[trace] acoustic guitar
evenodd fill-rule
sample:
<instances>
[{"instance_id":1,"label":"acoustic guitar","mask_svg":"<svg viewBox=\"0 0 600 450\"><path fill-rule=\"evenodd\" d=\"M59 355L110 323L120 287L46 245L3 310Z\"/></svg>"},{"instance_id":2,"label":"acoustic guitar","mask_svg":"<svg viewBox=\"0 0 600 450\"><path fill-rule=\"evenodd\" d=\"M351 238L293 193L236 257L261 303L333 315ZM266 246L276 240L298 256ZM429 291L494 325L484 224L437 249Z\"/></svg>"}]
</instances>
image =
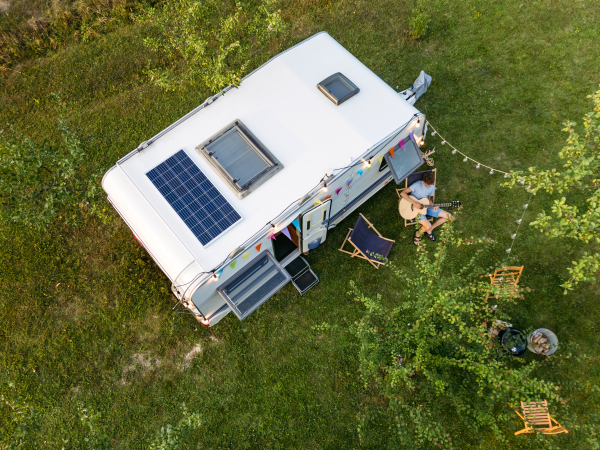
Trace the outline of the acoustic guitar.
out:
<instances>
[{"instance_id":1,"label":"acoustic guitar","mask_svg":"<svg viewBox=\"0 0 600 450\"><path fill-rule=\"evenodd\" d=\"M403 198L400 200L399 207L399 212L401 216L405 219L410 220L414 219L418 214L425 216L428 208L436 207L436 206L444 208L445 207L458 207L462 204L458 201L454 201L449 203L443 203L431 205L429 203L429 198L418 199L413 196L408 196L413 200L426 206L420 210L414 205L410 202Z\"/></svg>"}]
</instances>

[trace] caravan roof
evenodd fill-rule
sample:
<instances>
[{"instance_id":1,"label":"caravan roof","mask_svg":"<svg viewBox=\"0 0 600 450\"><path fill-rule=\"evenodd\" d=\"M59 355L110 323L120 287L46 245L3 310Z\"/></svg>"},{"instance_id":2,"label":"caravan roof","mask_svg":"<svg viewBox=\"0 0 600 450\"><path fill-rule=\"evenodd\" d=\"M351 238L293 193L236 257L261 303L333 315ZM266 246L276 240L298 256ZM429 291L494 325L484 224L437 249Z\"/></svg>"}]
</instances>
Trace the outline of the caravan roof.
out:
<instances>
[{"instance_id":1,"label":"caravan roof","mask_svg":"<svg viewBox=\"0 0 600 450\"><path fill-rule=\"evenodd\" d=\"M103 186L114 206L172 280L193 262L199 271L209 271L224 260L231 251L251 237L270 220L317 185L329 169L343 167L407 122L418 112L388 85L326 33L319 33L282 53L242 80L240 86L231 90L210 105L196 112L143 149L122 160L104 176ZM204 245L149 176L157 173L157 167L178 154L191 161L238 216L232 213L231 222L214 236L206 237ZM225 180L198 147L205 144L237 121L241 122L282 167L241 199L232 188L232 180ZM316 86L338 72L358 88L359 92L337 105Z\"/></svg>"}]
</instances>

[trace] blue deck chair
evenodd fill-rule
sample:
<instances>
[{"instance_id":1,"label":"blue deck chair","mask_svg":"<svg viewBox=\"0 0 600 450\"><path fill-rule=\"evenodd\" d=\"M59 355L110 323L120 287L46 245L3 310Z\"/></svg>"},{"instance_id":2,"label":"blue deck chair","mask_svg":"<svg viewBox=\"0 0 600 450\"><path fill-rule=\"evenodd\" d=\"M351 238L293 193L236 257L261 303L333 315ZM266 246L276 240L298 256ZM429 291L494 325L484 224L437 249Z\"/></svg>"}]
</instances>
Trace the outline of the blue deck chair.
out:
<instances>
[{"instance_id":1,"label":"blue deck chair","mask_svg":"<svg viewBox=\"0 0 600 450\"><path fill-rule=\"evenodd\" d=\"M358 257L367 260L377 269L388 261L388 256L392 246L395 241L383 237L367 219L361 213L353 229L351 227L342 245L339 250L345 253L349 254L353 257ZM356 249L353 251L348 251L343 249L347 241Z\"/></svg>"}]
</instances>

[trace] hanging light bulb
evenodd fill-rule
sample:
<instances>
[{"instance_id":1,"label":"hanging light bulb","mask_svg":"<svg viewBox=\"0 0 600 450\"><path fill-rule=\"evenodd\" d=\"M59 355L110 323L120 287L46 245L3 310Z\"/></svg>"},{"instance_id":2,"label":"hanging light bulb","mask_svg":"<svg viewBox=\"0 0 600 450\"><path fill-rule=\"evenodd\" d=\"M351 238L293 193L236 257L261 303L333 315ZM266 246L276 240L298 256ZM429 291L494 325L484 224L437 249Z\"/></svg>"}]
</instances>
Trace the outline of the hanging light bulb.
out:
<instances>
[{"instance_id":1,"label":"hanging light bulb","mask_svg":"<svg viewBox=\"0 0 600 450\"><path fill-rule=\"evenodd\" d=\"M327 192L328 189L325 185L322 189L323 192Z\"/></svg>"},{"instance_id":2,"label":"hanging light bulb","mask_svg":"<svg viewBox=\"0 0 600 450\"><path fill-rule=\"evenodd\" d=\"M511 239L515 240L514 239L516 238L517 234L516 233L511 235Z\"/></svg>"},{"instance_id":3,"label":"hanging light bulb","mask_svg":"<svg viewBox=\"0 0 600 450\"><path fill-rule=\"evenodd\" d=\"M515 222L520 225L522 221L522 219L519 219Z\"/></svg>"},{"instance_id":4,"label":"hanging light bulb","mask_svg":"<svg viewBox=\"0 0 600 450\"><path fill-rule=\"evenodd\" d=\"M445 143L447 142L443 140L441 143L443 145L447 144Z\"/></svg>"},{"instance_id":5,"label":"hanging light bulb","mask_svg":"<svg viewBox=\"0 0 600 450\"><path fill-rule=\"evenodd\" d=\"M432 132L432 136L434 136L438 133L435 131L434 131Z\"/></svg>"},{"instance_id":6,"label":"hanging light bulb","mask_svg":"<svg viewBox=\"0 0 600 450\"><path fill-rule=\"evenodd\" d=\"M424 140L421 140L420 144L421 146L424 145Z\"/></svg>"},{"instance_id":7,"label":"hanging light bulb","mask_svg":"<svg viewBox=\"0 0 600 450\"><path fill-rule=\"evenodd\" d=\"M455 148L452 152L452 154L458 153L457 152L457 151Z\"/></svg>"},{"instance_id":8,"label":"hanging light bulb","mask_svg":"<svg viewBox=\"0 0 600 450\"><path fill-rule=\"evenodd\" d=\"M505 173L504 178L508 178L509 176L509 174L507 173Z\"/></svg>"},{"instance_id":9,"label":"hanging light bulb","mask_svg":"<svg viewBox=\"0 0 600 450\"><path fill-rule=\"evenodd\" d=\"M511 252L511 248L510 248L506 250L506 253L510 254Z\"/></svg>"},{"instance_id":10,"label":"hanging light bulb","mask_svg":"<svg viewBox=\"0 0 600 450\"><path fill-rule=\"evenodd\" d=\"M465 162L467 162L468 158L466 157L462 160Z\"/></svg>"},{"instance_id":11,"label":"hanging light bulb","mask_svg":"<svg viewBox=\"0 0 600 450\"><path fill-rule=\"evenodd\" d=\"M490 171L490 175L493 175L494 173L494 169L491 169Z\"/></svg>"},{"instance_id":12,"label":"hanging light bulb","mask_svg":"<svg viewBox=\"0 0 600 450\"><path fill-rule=\"evenodd\" d=\"M478 170L481 166L479 162L476 166L476 167Z\"/></svg>"},{"instance_id":13,"label":"hanging light bulb","mask_svg":"<svg viewBox=\"0 0 600 450\"><path fill-rule=\"evenodd\" d=\"M527 209L528 208L528 204L526 204L522 206L524 207L522 208Z\"/></svg>"}]
</instances>

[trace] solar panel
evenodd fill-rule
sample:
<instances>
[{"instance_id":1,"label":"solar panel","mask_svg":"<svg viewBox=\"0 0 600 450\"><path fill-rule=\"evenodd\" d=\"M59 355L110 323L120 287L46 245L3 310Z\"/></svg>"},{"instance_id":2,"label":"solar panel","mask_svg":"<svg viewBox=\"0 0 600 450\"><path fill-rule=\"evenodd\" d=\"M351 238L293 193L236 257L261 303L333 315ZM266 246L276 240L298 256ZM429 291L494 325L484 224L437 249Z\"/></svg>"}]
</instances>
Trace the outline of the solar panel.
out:
<instances>
[{"instance_id":1,"label":"solar panel","mask_svg":"<svg viewBox=\"0 0 600 450\"><path fill-rule=\"evenodd\" d=\"M146 175L192 232L202 244L206 245L242 218L187 155L185 151L181 150L150 171Z\"/></svg>"}]
</instances>

